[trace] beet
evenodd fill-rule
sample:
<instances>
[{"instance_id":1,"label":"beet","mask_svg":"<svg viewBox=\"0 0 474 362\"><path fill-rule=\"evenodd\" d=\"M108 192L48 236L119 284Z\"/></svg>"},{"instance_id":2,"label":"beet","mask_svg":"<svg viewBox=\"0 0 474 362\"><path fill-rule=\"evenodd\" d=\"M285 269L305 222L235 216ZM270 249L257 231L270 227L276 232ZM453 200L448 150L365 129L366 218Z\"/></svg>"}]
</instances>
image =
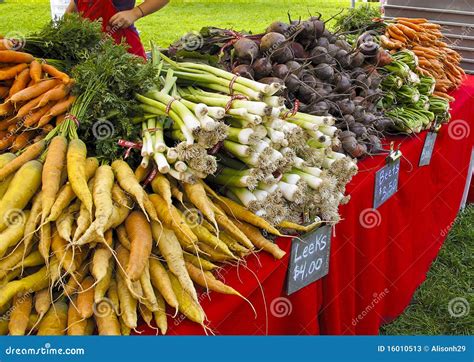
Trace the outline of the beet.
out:
<instances>
[{"instance_id":1,"label":"beet","mask_svg":"<svg viewBox=\"0 0 474 362\"><path fill-rule=\"evenodd\" d=\"M359 47L361 44L370 42L374 42L374 38L371 32L365 32L359 36L357 40L357 46Z\"/></svg>"},{"instance_id":2,"label":"beet","mask_svg":"<svg viewBox=\"0 0 474 362\"><path fill-rule=\"evenodd\" d=\"M297 93L301 85L301 82L297 76L293 74L289 74L287 78L285 80L285 84L288 89L291 93Z\"/></svg>"},{"instance_id":3,"label":"beet","mask_svg":"<svg viewBox=\"0 0 474 362\"><path fill-rule=\"evenodd\" d=\"M309 50L314 48L316 45L316 43L314 39L298 39L298 42L303 46L305 50Z\"/></svg>"},{"instance_id":4,"label":"beet","mask_svg":"<svg viewBox=\"0 0 474 362\"><path fill-rule=\"evenodd\" d=\"M260 46L260 50L263 52L270 52L270 53L277 49L281 44L285 42L286 39L285 36L279 33L275 32L269 32L261 38Z\"/></svg>"},{"instance_id":5,"label":"beet","mask_svg":"<svg viewBox=\"0 0 474 362\"><path fill-rule=\"evenodd\" d=\"M347 98L337 102L337 106L338 106L342 114L346 115L350 115L354 112L355 108L355 104L351 100Z\"/></svg>"},{"instance_id":6,"label":"beet","mask_svg":"<svg viewBox=\"0 0 474 362\"><path fill-rule=\"evenodd\" d=\"M363 144L358 143L355 148L351 151L348 151L348 152L351 156L355 158L359 158L367 154L367 147Z\"/></svg>"},{"instance_id":7,"label":"beet","mask_svg":"<svg viewBox=\"0 0 474 362\"><path fill-rule=\"evenodd\" d=\"M318 40L318 46L326 48L328 47L330 43L326 37L320 37Z\"/></svg>"},{"instance_id":8,"label":"beet","mask_svg":"<svg viewBox=\"0 0 474 362\"><path fill-rule=\"evenodd\" d=\"M308 55L304 48L300 43L296 42L290 42L289 45L293 53L295 59L296 58L303 59L308 57Z\"/></svg>"},{"instance_id":9,"label":"beet","mask_svg":"<svg viewBox=\"0 0 474 362\"><path fill-rule=\"evenodd\" d=\"M250 65L242 64L237 66L232 69L232 73L241 75L242 77L253 79L254 77L254 72L251 66Z\"/></svg>"},{"instance_id":10,"label":"beet","mask_svg":"<svg viewBox=\"0 0 474 362\"><path fill-rule=\"evenodd\" d=\"M367 74L363 73L363 74L358 75L355 80L358 85L363 87L364 89L368 89L370 86L370 80Z\"/></svg>"},{"instance_id":11,"label":"beet","mask_svg":"<svg viewBox=\"0 0 474 362\"><path fill-rule=\"evenodd\" d=\"M317 77L324 81L330 82L333 78L334 74L334 70L330 65L324 63L317 65L314 69L314 71Z\"/></svg>"},{"instance_id":12,"label":"beet","mask_svg":"<svg viewBox=\"0 0 474 362\"><path fill-rule=\"evenodd\" d=\"M340 136L340 139L343 140L346 138L351 137L355 137L355 133L351 132L353 131L346 130L344 131L342 131L339 136Z\"/></svg>"},{"instance_id":13,"label":"beet","mask_svg":"<svg viewBox=\"0 0 474 362\"><path fill-rule=\"evenodd\" d=\"M357 158L361 157L365 154L367 153L367 149L365 145L359 144L357 140L353 137L346 137L342 142L342 146L345 151L352 157Z\"/></svg>"},{"instance_id":14,"label":"beet","mask_svg":"<svg viewBox=\"0 0 474 362\"><path fill-rule=\"evenodd\" d=\"M365 114L365 110L363 106L357 105L359 106L356 106L353 113L352 114L354 117L356 121L360 121L364 118Z\"/></svg>"},{"instance_id":15,"label":"beet","mask_svg":"<svg viewBox=\"0 0 474 362\"><path fill-rule=\"evenodd\" d=\"M323 101L322 101L315 103L315 107L317 107L326 111L326 113L329 109L330 108L327 102Z\"/></svg>"},{"instance_id":16,"label":"beet","mask_svg":"<svg viewBox=\"0 0 474 362\"><path fill-rule=\"evenodd\" d=\"M393 124L393 121L389 118L378 118L373 124L376 130L379 131L383 132L390 128Z\"/></svg>"},{"instance_id":17,"label":"beet","mask_svg":"<svg viewBox=\"0 0 474 362\"><path fill-rule=\"evenodd\" d=\"M330 59L330 57L326 48L318 46L312 50L310 55L311 61L314 65L317 65L323 63L327 63Z\"/></svg>"},{"instance_id":18,"label":"beet","mask_svg":"<svg viewBox=\"0 0 474 362\"><path fill-rule=\"evenodd\" d=\"M301 65L301 64L296 61L292 60L289 61L285 63L288 68L289 71L293 73L294 72L296 72L300 70L302 66Z\"/></svg>"},{"instance_id":19,"label":"beet","mask_svg":"<svg viewBox=\"0 0 474 362\"><path fill-rule=\"evenodd\" d=\"M384 151L380 138L375 135L369 135L367 136L368 142L368 151L371 153L376 153Z\"/></svg>"},{"instance_id":20,"label":"beet","mask_svg":"<svg viewBox=\"0 0 474 362\"><path fill-rule=\"evenodd\" d=\"M371 56L375 56L377 53L379 49L379 45L376 43L372 41L368 42L365 42L361 44L360 45L358 48L364 55Z\"/></svg>"},{"instance_id":21,"label":"beet","mask_svg":"<svg viewBox=\"0 0 474 362\"><path fill-rule=\"evenodd\" d=\"M335 87L334 91L340 93L345 93L350 89L352 85L350 79L346 76L340 73L335 76L335 83L336 87Z\"/></svg>"},{"instance_id":22,"label":"beet","mask_svg":"<svg viewBox=\"0 0 474 362\"><path fill-rule=\"evenodd\" d=\"M281 64L281 63L285 63L289 61L294 59L294 55L292 50L290 46L286 45L283 45L283 46L277 49L272 53L271 52L270 58L271 60Z\"/></svg>"},{"instance_id":23,"label":"beet","mask_svg":"<svg viewBox=\"0 0 474 362\"><path fill-rule=\"evenodd\" d=\"M235 42L233 46L234 48L236 57L252 61L258 58L259 52L259 48L257 44L252 40L247 38L241 38Z\"/></svg>"},{"instance_id":24,"label":"beet","mask_svg":"<svg viewBox=\"0 0 474 362\"><path fill-rule=\"evenodd\" d=\"M315 39L315 31L314 24L312 21L308 20L309 21L304 21L300 22L298 27L300 30L298 36L299 39Z\"/></svg>"},{"instance_id":25,"label":"beet","mask_svg":"<svg viewBox=\"0 0 474 362\"><path fill-rule=\"evenodd\" d=\"M329 44L327 48L327 49L328 54L335 58L336 53L341 49L335 44Z\"/></svg>"},{"instance_id":26,"label":"beet","mask_svg":"<svg viewBox=\"0 0 474 362\"><path fill-rule=\"evenodd\" d=\"M367 134L367 130L365 126L362 123L356 122L350 125L349 124L349 129L354 133L355 133L357 137L362 137Z\"/></svg>"},{"instance_id":27,"label":"beet","mask_svg":"<svg viewBox=\"0 0 474 362\"><path fill-rule=\"evenodd\" d=\"M273 32L283 34L288 34L290 30L290 25L283 22L277 21L275 21L266 29L266 33L270 33Z\"/></svg>"},{"instance_id":28,"label":"beet","mask_svg":"<svg viewBox=\"0 0 474 362\"><path fill-rule=\"evenodd\" d=\"M326 28L325 28L321 36L324 37L328 38L328 39L334 35Z\"/></svg>"},{"instance_id":29,"label":"beet","mask_svg":"<svg viewBox=\"0 0 474 362\"><path fill-rule=\"evenodd\" d=\"M301 81L302 81L310 87L313 88L317 88L320 83L319 79L318 79L312 74L308 72L304 72L300 77Z\"/></svg>"},{"instance_id":30,"label":"beet","mask_svg":"<svg viewBox=\"0 0 474 362\"><path fill-rule=\"evenodd\" d=\"M349 62L352 68L356 68L362 66L366 60L364 54L360 52L357 52L351 55L350 54Z\"/></svg>"},{"instance_id":31,"label":"beet","mask_svg":"<svg viewBox=\"0 0 474 362\"><path fill-rule=\"evenodd\" d=\"M375 121L376 117L371 113L366 113L362 119L361 122L366 125L370 125Z\"/></svg>"},{"instance_id":32,"label":"beet","mask_svg":"<svg viewBox=\"0 0 474 362\"><path fill-rule=\"evenodd\" d=\"M315 35L316 38L320 38L323 34L325 30L325 23L318 18L316 17L311 17L310 20L313 24L314 31Z\"/></svg>"},{"instance_id":33,"label":"beet","mask_svg":"<svg viewBox=\"0 0 474 362\"><path fill-rule=\"evenodd\" d=\"M272 75L273 76L277 78L284 79L288 76L289 71L288 67L284 64L276 64L273 66Z\"/></svg>"},{"instance_id":34,"label":"beet","mask_svg":"<svg viewBox=\"0 0 474 362\"><path fill-rule=\"evenodd\" d=\"M341 38L339 38L334 44L339 48L346 50L348 52L350 52L352 50L352 46L345 40Z\"/></svg>"},{"instance_id":35,"label":"beet","mask_svg":"<svg viewBox=\"0 0 474 362\"><path fill-rule=\"evenodd\" d=\"M298 99L306 103L313 103L323 96L325 96L311 87L303 83L302 83L298 91Z\"/></svg>"},{"instance_id":36,"label":"beet","mask_svg":"<svg viewBox=\"0 0 474 362\"><path fill-rule=\"evenodd\" d=\"M343 49L339 49L336 53L336 55L334 56L336 60L340 63L344 60L346 60L348 56L348 52Z\"/></svg>"},{"instance_id":37,"label":"beet","mask_svg":"<svg viewBox=\"0 0 474 362\"><path fill-rule=\"evenodd\" d=\"M272 71L272 66L270 60L267 58L263 57L256 60L252 65L253 70L255 74L255 79L259 79L268 76Z\"/></svg>"}]
</instances>

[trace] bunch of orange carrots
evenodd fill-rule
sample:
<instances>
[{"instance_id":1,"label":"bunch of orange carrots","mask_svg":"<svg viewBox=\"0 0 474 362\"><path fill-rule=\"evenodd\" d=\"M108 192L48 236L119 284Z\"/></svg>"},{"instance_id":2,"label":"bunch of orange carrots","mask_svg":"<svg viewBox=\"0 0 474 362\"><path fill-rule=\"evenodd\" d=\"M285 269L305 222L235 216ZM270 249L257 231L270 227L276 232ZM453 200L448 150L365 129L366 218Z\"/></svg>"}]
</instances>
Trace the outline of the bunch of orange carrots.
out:
<instances>
[{"instance_id":1,"label":"bunch of orange carrots","mask_svg":"<svg viewBox=\"0 0 474 362\"><path fill-rule=\"evenodd\" d=\"M285 254L278 246L263 236L260 229L276 235L281 233L265 221L234 202L216 194L205 183L183 184L159 174L150 176L149 171L140 167L134 171L125 161L117 160L109 165L87 156L86 145L79 139L68 140L60 135L33 144L18 155L11 153L0 154L0 334L81 335L96 333L103 335L125 335L140 326L139 319L164 334L168 328L168 320L179 312L207 330L205 313L199 302L199 292L211 291L244 297L233 288L223 283L215 275L219 268L218 263L237 263L245 256L262 249L280 260Z\"/></svg>"},{"instance_id":2,"label":"bunch of orange carrots","mask_svg":"<svg viewBox=\"0 0 474 362\"><path fill-rule=\"evenodd\" d=\"M393 23L390 23L386 28L385 35L381 35L381 43L384 48L395 51L403 49L410 49L419 57L419 70L422 74L433 76L436 80L436 88L434 94L450 100L454 100L446 93L459 87L465 75L464 71L459 65L461 57L457 52L449 47L443 40L443 36L440 30L441 25L428 22L426 19L406 18L395 18Z\"/></svg>"},{"instance_id":3,"label":"bunch of orange carrots","mask_svg":"<svg viewBox=\"0 0 474 362\"><path fill-rule=\"evenodd\" d=\"M0 150L9 150L16 152L46 136L50 130L64 119L66 113L76 98L70 94L74 82L69 76L46 62L35 59L32 55L14 50L0 50L0 103L0 142Z\"/></svg>"}]
</instances>

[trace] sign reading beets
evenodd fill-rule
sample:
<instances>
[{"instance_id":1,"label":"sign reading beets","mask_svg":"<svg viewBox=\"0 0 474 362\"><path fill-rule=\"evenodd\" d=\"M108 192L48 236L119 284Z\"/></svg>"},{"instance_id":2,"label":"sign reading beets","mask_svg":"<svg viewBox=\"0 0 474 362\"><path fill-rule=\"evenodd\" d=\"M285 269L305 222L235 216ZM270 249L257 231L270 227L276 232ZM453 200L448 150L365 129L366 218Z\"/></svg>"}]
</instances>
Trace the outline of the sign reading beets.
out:
<instances>
[{"instance_id":1,"label":"sign reading beets","mask_svg":"<svg viewBox=\"0 0 474 362\"><path fill-rule=\"evenodd\" d=\"M398 188L398 184L400 167L400 159L398 159L393 162L390 162L385 166L376 172L375 179L374 201L373 208L376 209L386 201L397 192Z\"/></svg>"}]
</instances>

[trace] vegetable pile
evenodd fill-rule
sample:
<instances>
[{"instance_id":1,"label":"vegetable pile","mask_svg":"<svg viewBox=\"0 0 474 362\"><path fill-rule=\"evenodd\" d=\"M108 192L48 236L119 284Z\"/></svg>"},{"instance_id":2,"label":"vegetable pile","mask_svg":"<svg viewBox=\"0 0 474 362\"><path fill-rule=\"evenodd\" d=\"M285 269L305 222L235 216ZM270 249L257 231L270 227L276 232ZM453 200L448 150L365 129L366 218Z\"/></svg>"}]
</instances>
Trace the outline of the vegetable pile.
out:
<instances>
[{"instance_id":1,"label":"vegetable pile","mask_svg":"<svg viewBox=\"0 0 474 362\"><path fill-rule=\"evenodd\" d=\"M141 170L136 174L125 161L117 160L110 165L88 156L86 146L80 139L69 140L60 135L53 137L44 155L45 139L31 146L19 155L5 153L0 156L0 310L6 314L0 321L0 334L77 335L91 334L96 328L100 335L128 334L137 327L139 314L149 326L153 319L163 335L167 329L167 310L176 316L178 310L191 320L205 327L205 315L199 303L196 291L205 289L243 297L235 290L217 279L212 272L217 269L216 263L234 263L259 248L279 259L285 254L277 245L263 237L258 227L271 234L282 235L275 228L243 207L215 193L203 183L175 184L159 173L152 180L148 192L139 183Z\"/></svg>"},{"instance_id":2,"label":"vegetable pile","mask_svg":"<svg viewBox=\"0 0 474 362\"><path fill-rule=\"evenodd\" d=\"M141 151L143 156L142 166L146 168L151 158L155 161L160 172L186 182L195 182L195 178L204 178L230 197L275 225L287 220L297 223L319 219L329 222L337 222L339 218L337 210L339 203L344 200L345 185L357 170L355 163L345 155L331 150L339 144L333 116L315 116L285 109L283 98L274 95L282 86L278 83L262 84L208 65L192 63L176 63L163 56L164 61L159 64L164 82L160 87L138 96L147 120L143 123L144 137ZM170 117L174 124L167 129L165 115Z\"/></svg>"},{"instance_id":3,"label":"vegetable pile","mask_svg":"<svg viewBox=\"0 0 474 362\"><path fill-rule=\"evenodd\" d=\"M449 102L447 99L433 95L435 88L435 79L429 75L417 74L419 61L417 56L411 51L407 50L403 50L396 53L392 54L393 61L389 64L384 66L381 71L385 76L381 84L383 90L385 94L381 102L386 115L394 119L397 130L402 132L411 133L418 133L422 130L430 128L449 121Z\"/></svg>"},{"instance_id":4,"label":"vegetable pile","mask_svg":"<svg viewBox=\"0 0 474 362\"><path fill-rule=\"evenodd\" d=\"M9 50L0 50L0 98L3 102L0 106L0 151L9 149L14 152L20 151L29 144L36 142L45 137L54 127L62 122L75 99L70 93L74 82L69 76L51 65L34 59L31 54Z\"/></svg>"},{"instance_id":5,"label":"vegetable pile","mask_svg":"<svg viewBox=\"0 0 474 362\"><path fill-rule=\"evenodd\" d=\"M219 64L234 73L266 83L278 82L287 87L285 92L286 104L289 108L298 107L300 111L317 116L327 116L332 115L335 119L335 126L341 130L348 130L354 133L356 142L344 142L335 150L344 151L353 157L361 157L369 153L378 153L381 147L379 136L388 130L393 123L375 108L382 95L378 89L382 78L377 72L376 65L383 64L390 60L387 55L370 36L362 39L353 47L343 38L330 32L323 21L315 16L305 21L274 22L267 29L265 34L248 35L222 29L206 28L201 31L204 38L203 45L198 52L219 55ZM171 46L169 53L179 58L200 57L179 49L185 46L179 42Z\"/></svg>"},{"instance_id":6,"label":"vegetable pile","mask_svg":"<svg viewBox=\"0 0 474 362\"><path fill-rule=\"evenodd\" d=\"M408 49L413 51L419 57L419 69L420 73L426 76L433 76L436 80L436 86L434 94L452 101L453 100L447 93L451 90L458 88L464 77L464 71L459 65L461 57L457 52L452 49L442 40L443 36L440 30L441 26L437 24L430 23L425 19L397 18L387 26L385 34L380 37L382 46L387 49L393 50Z\"/></svg>"}]
</instances>

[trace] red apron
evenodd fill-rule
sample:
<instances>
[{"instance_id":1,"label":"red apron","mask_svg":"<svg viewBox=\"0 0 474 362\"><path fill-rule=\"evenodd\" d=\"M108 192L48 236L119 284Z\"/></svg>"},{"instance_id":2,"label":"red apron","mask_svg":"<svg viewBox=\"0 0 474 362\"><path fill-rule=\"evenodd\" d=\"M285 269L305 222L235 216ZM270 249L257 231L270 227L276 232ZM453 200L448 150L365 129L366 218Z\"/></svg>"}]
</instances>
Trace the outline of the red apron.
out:
<instances>
[{"instance_id":1,"label":"red apron","mask_svg":"<svg viewBox=\"0 0 474 362\"><path fill-rule=\"evenodd\" d=\"M82 16L88 19L93 20L102 19L102 31L107 33L114 39L116 43L120 44L123 38L125 39L129 46L128 51L133 54L142 57L146 60L146 56L144 48L140 40L138 33L131 27L123 29L116 29L109 25L109 21L118 11L112 2L112 0L77 0L77 8L78 12L82 13Z\"/></svg>"}]
</instances>

